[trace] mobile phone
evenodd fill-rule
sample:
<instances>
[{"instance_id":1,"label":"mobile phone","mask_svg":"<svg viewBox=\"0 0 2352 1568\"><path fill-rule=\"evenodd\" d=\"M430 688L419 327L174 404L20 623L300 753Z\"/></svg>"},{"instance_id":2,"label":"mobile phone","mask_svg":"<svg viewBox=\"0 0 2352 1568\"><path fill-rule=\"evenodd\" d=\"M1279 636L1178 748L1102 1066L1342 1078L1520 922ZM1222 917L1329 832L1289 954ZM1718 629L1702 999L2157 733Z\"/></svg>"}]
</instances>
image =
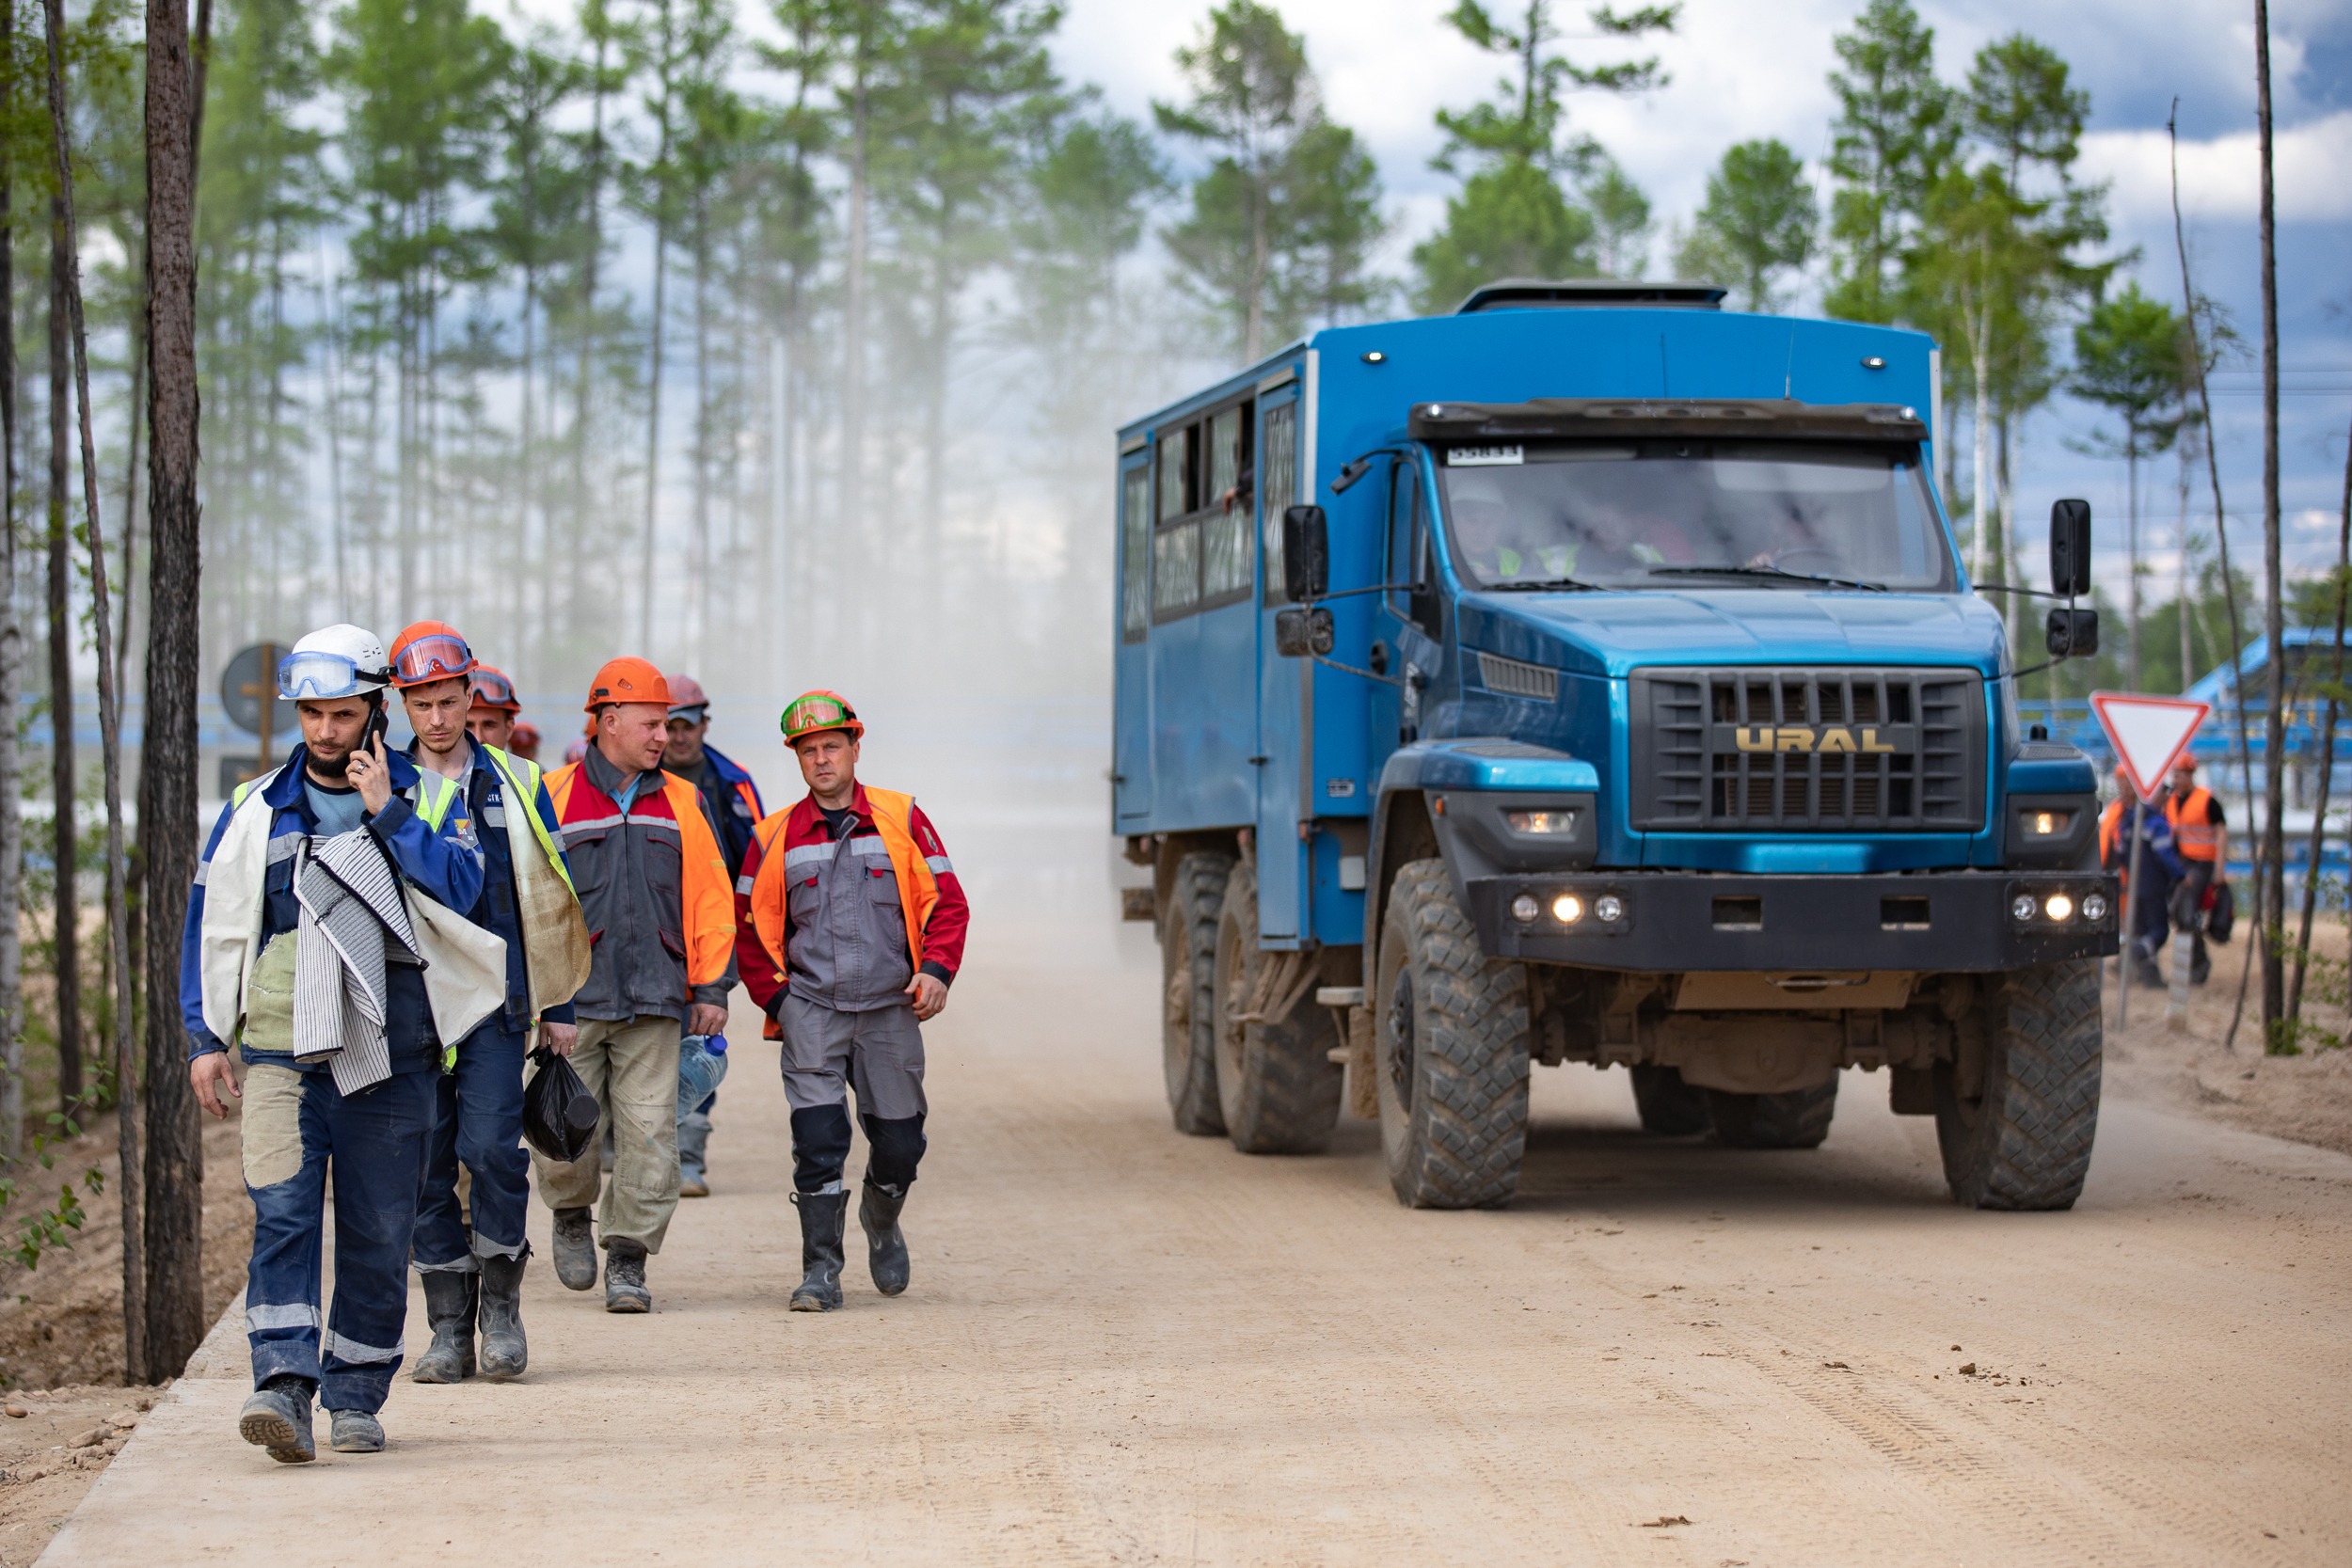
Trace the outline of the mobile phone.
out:
<instances>
[{"instance_id":1,"label":"mobile phone","mask_svg":"<svg viewBox=\"0 0 2352 1568\"><path fill-rule=\"evenodd\" d=\"M374 704L373 715L359 743L358 751L362 752L372 752L375 744L386 736L389 729L389 719L386 703L379 697Z\"/></svg>"}]
</instances>

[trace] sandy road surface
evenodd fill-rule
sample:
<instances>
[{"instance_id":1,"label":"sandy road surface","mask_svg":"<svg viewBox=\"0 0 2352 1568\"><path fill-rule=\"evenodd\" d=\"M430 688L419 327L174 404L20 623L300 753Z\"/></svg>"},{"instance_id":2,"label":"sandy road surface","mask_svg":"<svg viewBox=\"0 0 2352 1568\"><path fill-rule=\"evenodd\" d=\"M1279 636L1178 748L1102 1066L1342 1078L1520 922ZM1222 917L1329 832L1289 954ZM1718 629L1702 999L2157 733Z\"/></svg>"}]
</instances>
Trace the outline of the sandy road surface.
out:
<instances>
[{"instance_id":1,"label":"sandy road surface","mask_svg":"<svg viewBox=\"0 0 2352 1568\"><path fill-rule=\"evenodd\" d=\"M1373 1130L1350 1123L1332 1158L1268 1162L1169 1132L1159 1100L1150 933L1109 926L1099 828L1089 818L962 825L940 813L981 911L969 969L932 1039L933 1151L909 1210L915 1289L885 1304L853 1263L849 1308L821 1319L782 1310L797 1264L782 1100L769 1053L745 1045L722 1098L712 1200L687 1203L651 1275L657 1313L622 1319L532 1273L532 1375L516 1386L397 1387L388 1453L285 1470L232 1439L243 1352L233 1341L150 1417L41 1560L47 1563L1112 1562L2343 1563L2352 1551L2352 1159L2128 1105L2111 1105L2085 1203L2066 1215L1964 1214L1944 1200L1929 1122L1888 1116L1879 1080L1849 1074L1836 1132L1818 1152L1756 1154L1639 1137L1624 1074L1541 1071L1524 1196L1505 1213L1418 1214L1396 1208L1379 1179Z\"/></svg>"}]
</instances>

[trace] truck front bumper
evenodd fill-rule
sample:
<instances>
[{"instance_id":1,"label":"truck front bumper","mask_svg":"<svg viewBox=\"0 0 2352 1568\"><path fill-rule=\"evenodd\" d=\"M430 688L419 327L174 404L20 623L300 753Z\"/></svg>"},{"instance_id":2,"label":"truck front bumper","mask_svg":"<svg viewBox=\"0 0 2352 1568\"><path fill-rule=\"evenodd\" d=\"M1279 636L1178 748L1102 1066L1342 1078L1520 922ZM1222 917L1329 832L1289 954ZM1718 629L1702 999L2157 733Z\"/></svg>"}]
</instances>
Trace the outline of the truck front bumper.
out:
<instances>
[{"instance_id":1,"label":"truck front bumper","mask_svg":"<svg viewBox=\"0 0 2352 1568\"><path fill-rule=\"evenodd\" d=\"M1760 876L1664 871L1498 875L1470 880L1462 888L1485 951L1493 957L1629 972L1824 971L2000 972L2119 951L2118 879L2095 872L1962 871L1927 874Z\"/></svg>"}]
</instances>

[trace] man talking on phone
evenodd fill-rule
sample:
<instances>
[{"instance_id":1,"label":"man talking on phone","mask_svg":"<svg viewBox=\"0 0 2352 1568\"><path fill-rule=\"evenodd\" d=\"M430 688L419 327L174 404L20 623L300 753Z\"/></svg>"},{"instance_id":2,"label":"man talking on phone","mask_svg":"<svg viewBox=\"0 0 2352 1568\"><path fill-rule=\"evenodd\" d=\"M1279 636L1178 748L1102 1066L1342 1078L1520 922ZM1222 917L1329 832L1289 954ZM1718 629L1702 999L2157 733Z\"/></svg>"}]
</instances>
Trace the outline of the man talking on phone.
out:
<instances>
[{"instance_id":1,"label":"man talking on phone","mask_svg":"<svg viewBox=\"0 0 2352 1568\"><path fill-rule=\"evenodd\" d=\"M403 1354L408 1258L442 1053L422 966L438 954L420 893L452 912L472 909L484 885L483 863L447 807L455 785L384 747L384 702L391 673L384 645L371 631L342 624L304 636L278 667L278 695L296 704L302 738L281 768L239 788L215 826L189 893L180 990L195 1096L207 1112L224 1117L223 1097L243 1099L240 1159L256 1216L245 1311L256 1389L240 1413L239 1434L284 1464L313 1459L312 1396L328 1409L336 1452L380 1452L386 1440L377 1418ZM335 1206L335 1286L331 1314L322 1320L320 1263L330 1166ZM246 1068L242 1090L227 1055L233 1044Z\"/></svg>"}]
</instances>

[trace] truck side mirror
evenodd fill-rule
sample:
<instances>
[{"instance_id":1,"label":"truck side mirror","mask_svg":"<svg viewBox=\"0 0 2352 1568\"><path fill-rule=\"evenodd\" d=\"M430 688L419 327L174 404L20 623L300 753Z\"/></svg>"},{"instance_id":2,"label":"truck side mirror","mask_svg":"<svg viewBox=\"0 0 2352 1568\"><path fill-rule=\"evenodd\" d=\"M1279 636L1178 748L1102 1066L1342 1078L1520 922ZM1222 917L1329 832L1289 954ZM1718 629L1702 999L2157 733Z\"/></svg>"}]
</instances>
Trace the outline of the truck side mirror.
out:
<instances>
[{"instance_id":1,"label":"truck side mirror","mask_svg":"<svg viewBox=\"0 0 2352 1568\"><path fill-rule=\"evenodd\" d=\"M2087 499L2068 499L2053 502L2050 523L2050 566L2053 591L2058 595L2072 597L2091 592L2091 509Z\"/></svg>"},{"instance_id":2,"label":"truck side mirror","mask_svg":"<svg viewBox=\"0 0 2352 1568\"><path fill-rule=\"evenodd\" d=\"M1276 618L1276 651L1280 657L1328 657L1335 643L1333 618L1330 610L1321 607L1292 607L1278 611Z\"/></svg>"},{"instance_id":3,"label":"truck side mirror","mask_svg":"<svg viewBox=\"0 0 2352 1568\"><path fill-rule=\"evenodd\" d=\"M2097 610L2062 608L2049 610L2045 625L2045 645L2049 656L2058 659L2094 655L2098 650L2099 617Z\"/></svg>"},{"instance_id":4,"label":"truck side mirror","mask_svg":"<svg viewBox=\"0 0 2352 1568\"><path fill-rule=\"evenodd\" d=\"M1292 505L1283 512L1282 528L1285 596L1295 604L1317 599L1327 594L1328 583L1328 554L1327 527L1325 510L1316 504Z\"/></svg>"}]
</instances>

